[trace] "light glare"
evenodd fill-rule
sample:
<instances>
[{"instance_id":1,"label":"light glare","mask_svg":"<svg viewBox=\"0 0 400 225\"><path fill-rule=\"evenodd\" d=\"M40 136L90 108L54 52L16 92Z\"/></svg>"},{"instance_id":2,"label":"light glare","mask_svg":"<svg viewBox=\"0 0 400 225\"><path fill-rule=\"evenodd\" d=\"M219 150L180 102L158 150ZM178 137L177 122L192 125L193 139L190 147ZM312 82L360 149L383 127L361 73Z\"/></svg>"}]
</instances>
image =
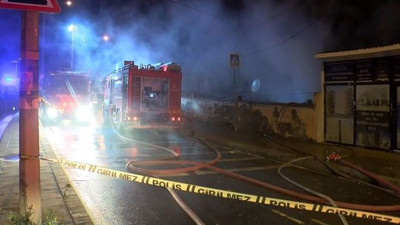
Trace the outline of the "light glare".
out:
<instances>
[{"instance_id":1,"label":"light glare","mask_svg":"<svg viewBox=\"0 0 400 225\"><path fill-rule=\"evenodd\" d=\"M75 25L72 24L68 26L68 31L71 32L75 32L76 31L78 27Z\"/></svg>"}]
</instances>

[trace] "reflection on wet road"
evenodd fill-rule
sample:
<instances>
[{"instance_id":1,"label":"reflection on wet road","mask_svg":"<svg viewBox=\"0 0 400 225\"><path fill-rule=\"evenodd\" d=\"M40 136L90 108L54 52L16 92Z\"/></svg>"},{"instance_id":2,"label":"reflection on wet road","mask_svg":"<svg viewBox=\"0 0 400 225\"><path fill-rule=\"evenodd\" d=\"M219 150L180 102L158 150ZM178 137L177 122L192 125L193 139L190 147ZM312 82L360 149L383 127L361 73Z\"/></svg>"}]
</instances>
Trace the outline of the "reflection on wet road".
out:
<instances>
[{"instance_id":1,"label":"reflection on wet road","mask_svg":"<svg viewBox=\"0 0 400 225\"><path fill-rule=\"evenodd\" d=\"M58 158L92 164L116 170L127 171L127 163L132 161L167 160L175 159L202 162L208 162L216 158L216 153L197 139L185 136L175 132L143 130L121 134L117 134L113 129L87 126L46 126L43 130ZM71 182L96 224L195 224L177 204L166 189L127 181L69 168L64 168ZM183 200L206 224L340 224L339 216L335 215L324 214L280 207L276 208L264 205L242 202L231 199L223 199L205 195L200 195L184 192L177 192ZM297 167L291 167L284 170L285 174L295 178L303 184L324 193L328 193L335 200L379 205L386 204L397 204L398 200L389 195L360 184L356 185L352 180L339 179L328 172L324 174L314 172ZM264 182L268 182L278 186L300 192L302 191L282 179L276 172L283 162L272 159L235 150L221 146L217 146L222 158L218 162L217 166L222 169L244 175ZM251 194L291 200L300 200L295 198L248 183L203 168L195 171L160 175L165 179ZM172 169L178 169L189 165L159 165L153 166L139 165L139 167L161 170ZM355 218L347 218L350 224L387 224L371 220L363 220ZM292 155L288 157L298 157Z\"/></svg>"}]
</instances>

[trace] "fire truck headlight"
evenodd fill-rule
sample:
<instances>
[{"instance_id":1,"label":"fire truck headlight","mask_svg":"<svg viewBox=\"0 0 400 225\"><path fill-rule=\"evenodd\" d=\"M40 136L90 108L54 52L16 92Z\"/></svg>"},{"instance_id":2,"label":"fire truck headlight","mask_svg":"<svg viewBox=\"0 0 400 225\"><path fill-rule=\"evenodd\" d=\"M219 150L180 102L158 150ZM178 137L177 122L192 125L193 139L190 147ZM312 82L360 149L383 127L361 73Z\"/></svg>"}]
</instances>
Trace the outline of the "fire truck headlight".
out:
<instances>
[{"instance_id":1,"label":"fire truck headlight","mask_svg":"<svg viewBox=\"0 0 400 225\"><path fill-rule=\"evenodd\" d=\"M77 111L77 114L76 115L78 120L84 121L89 120L91 116L91 112L88 106L80 106Z\"/></svg>"},{"instance_id":2,"label":"fire truck headlight","mask_svg":"<svg viewBox=\"0 0 400 225\"><path fill-rule=\"evenodd\" d=\"M50 119L54 119L58 116L58 112L57 109L53 108L48 108L47 111L47 115Z\"/></svg>"}]
</instances>

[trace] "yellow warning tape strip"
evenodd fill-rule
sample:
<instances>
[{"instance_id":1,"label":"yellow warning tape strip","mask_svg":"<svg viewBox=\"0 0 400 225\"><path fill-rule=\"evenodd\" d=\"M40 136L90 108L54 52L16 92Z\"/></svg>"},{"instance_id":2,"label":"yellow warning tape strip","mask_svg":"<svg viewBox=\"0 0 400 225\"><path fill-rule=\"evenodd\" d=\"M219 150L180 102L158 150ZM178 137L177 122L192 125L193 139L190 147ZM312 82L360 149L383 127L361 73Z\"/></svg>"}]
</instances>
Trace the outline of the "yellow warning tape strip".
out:
<instances>
[{"instance_id":1,"label":"yellow warning tape strip","mask_svg":"<svg viewBox=\"0 0 400 225\"><path fill-rule=\"evenodd\" d=\"M329 206L318 204L308 203L296 201L292 201L280 199L235 192L212 188L202 186L156 178L110 169L94 165L70 161L42 158L40 159L60 164L64 166L107 176L144 184L174 189L177 190L218 197L237 200L247 202L263 204L273 206L297 209L331 214L335 214L364 219L369 219L387 222L395 224L400 224L400 217L397 217L369 212Z\"/></svg>"}]
</instances>

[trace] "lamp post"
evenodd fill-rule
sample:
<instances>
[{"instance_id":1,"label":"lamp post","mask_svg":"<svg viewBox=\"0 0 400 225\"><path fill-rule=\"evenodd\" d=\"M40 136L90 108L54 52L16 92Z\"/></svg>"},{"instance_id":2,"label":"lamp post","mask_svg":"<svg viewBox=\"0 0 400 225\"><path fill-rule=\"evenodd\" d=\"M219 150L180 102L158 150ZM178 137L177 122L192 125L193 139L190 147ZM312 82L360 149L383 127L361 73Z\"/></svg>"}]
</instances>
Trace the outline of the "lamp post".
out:
<instances>
[{"instance_id":1,"label":"lamp post","mask_svg":"<svg viewBox=\"0 0 400 225\"><path fill-rule=\"evenodd\" d=\"M73 51L74 45L74 35L78 28L76 25L69 25L68 30L70 33L71 31L71 61L70 63L71 71L73 71L73 61L74 49Z\"/></svg>"},{"instance_id":2,"label":"lamp post","mask_svg":"<svg viewBox=\"0 0 400 225\"><path fill-rule=\"evenodd\" d=\"M102 39L104 42L108 42L110 38L107 34L106 34L102 36Z\"/></svg>"}]
</instances>

